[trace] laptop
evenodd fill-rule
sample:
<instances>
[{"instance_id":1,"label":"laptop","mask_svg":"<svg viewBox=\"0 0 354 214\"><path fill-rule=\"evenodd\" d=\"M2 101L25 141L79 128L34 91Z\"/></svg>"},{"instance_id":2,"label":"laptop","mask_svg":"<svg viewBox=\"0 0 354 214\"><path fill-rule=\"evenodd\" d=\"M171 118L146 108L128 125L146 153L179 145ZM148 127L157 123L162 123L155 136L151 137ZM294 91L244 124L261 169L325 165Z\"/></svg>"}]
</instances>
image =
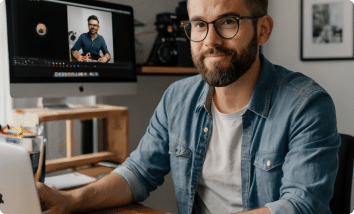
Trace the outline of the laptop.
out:
<instances>
[{"instance_id":1,"label":"laptop","mask_svg":"<svg viewBox=\"0 0 354 214\"><path fill-rule=\"evenodd\" d=\"M28 151L21 147L3 142L0 138L0 214L37 214L41 214L40 202L36 188L30 157Z\"/></svg>"}]
</instances>

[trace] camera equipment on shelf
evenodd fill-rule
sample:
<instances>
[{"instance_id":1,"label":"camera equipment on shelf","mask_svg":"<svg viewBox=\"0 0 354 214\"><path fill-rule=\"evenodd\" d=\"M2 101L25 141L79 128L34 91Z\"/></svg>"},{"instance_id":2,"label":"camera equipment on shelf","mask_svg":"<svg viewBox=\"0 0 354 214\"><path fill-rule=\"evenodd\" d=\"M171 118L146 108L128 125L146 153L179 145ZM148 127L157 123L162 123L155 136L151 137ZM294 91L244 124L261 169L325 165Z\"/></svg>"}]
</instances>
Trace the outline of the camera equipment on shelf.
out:
<instances>
[{"instance_id":1,"label":"camera equipment on shelf","mask_svg":"<svg viewBox=\"0 0 354 214\"><path fill-rule=\"evenodd\" d=\"M157 14L155 24L158 34L151 52L148 59L146 63L147 66L174 66L189 67L193 67L190 49L190 40L186 37L183 26L180 23L181 21L188 20L188 17L186 1L182 1L176 9L176 14L170 13L163 13Z\"/></svg>"}]
</instances>

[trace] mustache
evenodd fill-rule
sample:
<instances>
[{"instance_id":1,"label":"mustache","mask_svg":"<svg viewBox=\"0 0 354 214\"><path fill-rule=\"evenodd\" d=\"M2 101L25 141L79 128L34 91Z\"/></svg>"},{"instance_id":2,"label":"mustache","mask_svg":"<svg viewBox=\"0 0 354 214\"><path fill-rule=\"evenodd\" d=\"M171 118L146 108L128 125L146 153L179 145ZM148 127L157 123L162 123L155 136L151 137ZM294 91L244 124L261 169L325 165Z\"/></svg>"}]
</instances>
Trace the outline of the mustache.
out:
<instances>
[{"instance_id":1,"label":"mustache","mask_svg":"<svg viewBox=\"0 0 354 214\"><path fill-rule=\"evenodd\" d=\"M232 55L234 56L238 54L234 51L230 49L223 47L214 47L216 48L212 48L205 51L200 54L201 59L202 58L205 58L206 56L215 54L228 55Z\"/></svg>"}]
</instances>

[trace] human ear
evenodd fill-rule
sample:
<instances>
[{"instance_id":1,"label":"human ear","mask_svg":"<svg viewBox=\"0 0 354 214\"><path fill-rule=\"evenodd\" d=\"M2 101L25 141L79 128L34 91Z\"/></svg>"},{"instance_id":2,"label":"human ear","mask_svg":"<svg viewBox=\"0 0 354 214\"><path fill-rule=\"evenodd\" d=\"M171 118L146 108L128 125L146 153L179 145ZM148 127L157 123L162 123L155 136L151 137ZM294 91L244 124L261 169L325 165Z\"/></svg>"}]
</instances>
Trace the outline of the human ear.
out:
<instances>
[{"instance_id":1,"label":"human ear","mask_svg":"<svg viewBox=\"0 0 354 214\"><path fill-rule=\"evenodd\" d=\"M273 20L269 15L266 15L259 19L257 26L258 32L258 45L262 45L267 42L270 37L271 33L272 33L273 25L274 25Z\"/></svg>"}]
</instances>

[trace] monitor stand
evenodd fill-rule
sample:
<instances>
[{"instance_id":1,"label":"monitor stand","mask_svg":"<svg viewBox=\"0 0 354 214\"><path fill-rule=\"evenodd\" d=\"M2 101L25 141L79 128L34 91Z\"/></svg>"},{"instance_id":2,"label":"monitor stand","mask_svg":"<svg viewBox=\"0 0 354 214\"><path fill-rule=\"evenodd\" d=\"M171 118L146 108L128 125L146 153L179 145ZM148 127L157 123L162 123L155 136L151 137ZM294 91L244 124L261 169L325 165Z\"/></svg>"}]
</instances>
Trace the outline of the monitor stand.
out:
<instances>
[{"instance_id":1,"label":"monitor stand","mask_svg":"<svg viewBox=\"0 0 354 214\"><path fill-rule=\"evenodd\" d=\"M42 107L46 109L55 110L68 110L72 109L72 105L68 103L66 98L43 98L42 101ZM40 107L40 104L39 105Z\"/></svg>"},{"instance_id":2,"label":"monitor stand","mask_svg":"<svg viewBox=\"0 0 354 214\"><path fill-rule=\"evenodd\" d=\"M39 100L38 106L50 110L65 110L84 109L97 108L96 106L90 105L75 105L71 104L69 99L66 97L62 98L43 98ZM76 98L79 99L81 98Z\"/></svg>"}]
</instances>

